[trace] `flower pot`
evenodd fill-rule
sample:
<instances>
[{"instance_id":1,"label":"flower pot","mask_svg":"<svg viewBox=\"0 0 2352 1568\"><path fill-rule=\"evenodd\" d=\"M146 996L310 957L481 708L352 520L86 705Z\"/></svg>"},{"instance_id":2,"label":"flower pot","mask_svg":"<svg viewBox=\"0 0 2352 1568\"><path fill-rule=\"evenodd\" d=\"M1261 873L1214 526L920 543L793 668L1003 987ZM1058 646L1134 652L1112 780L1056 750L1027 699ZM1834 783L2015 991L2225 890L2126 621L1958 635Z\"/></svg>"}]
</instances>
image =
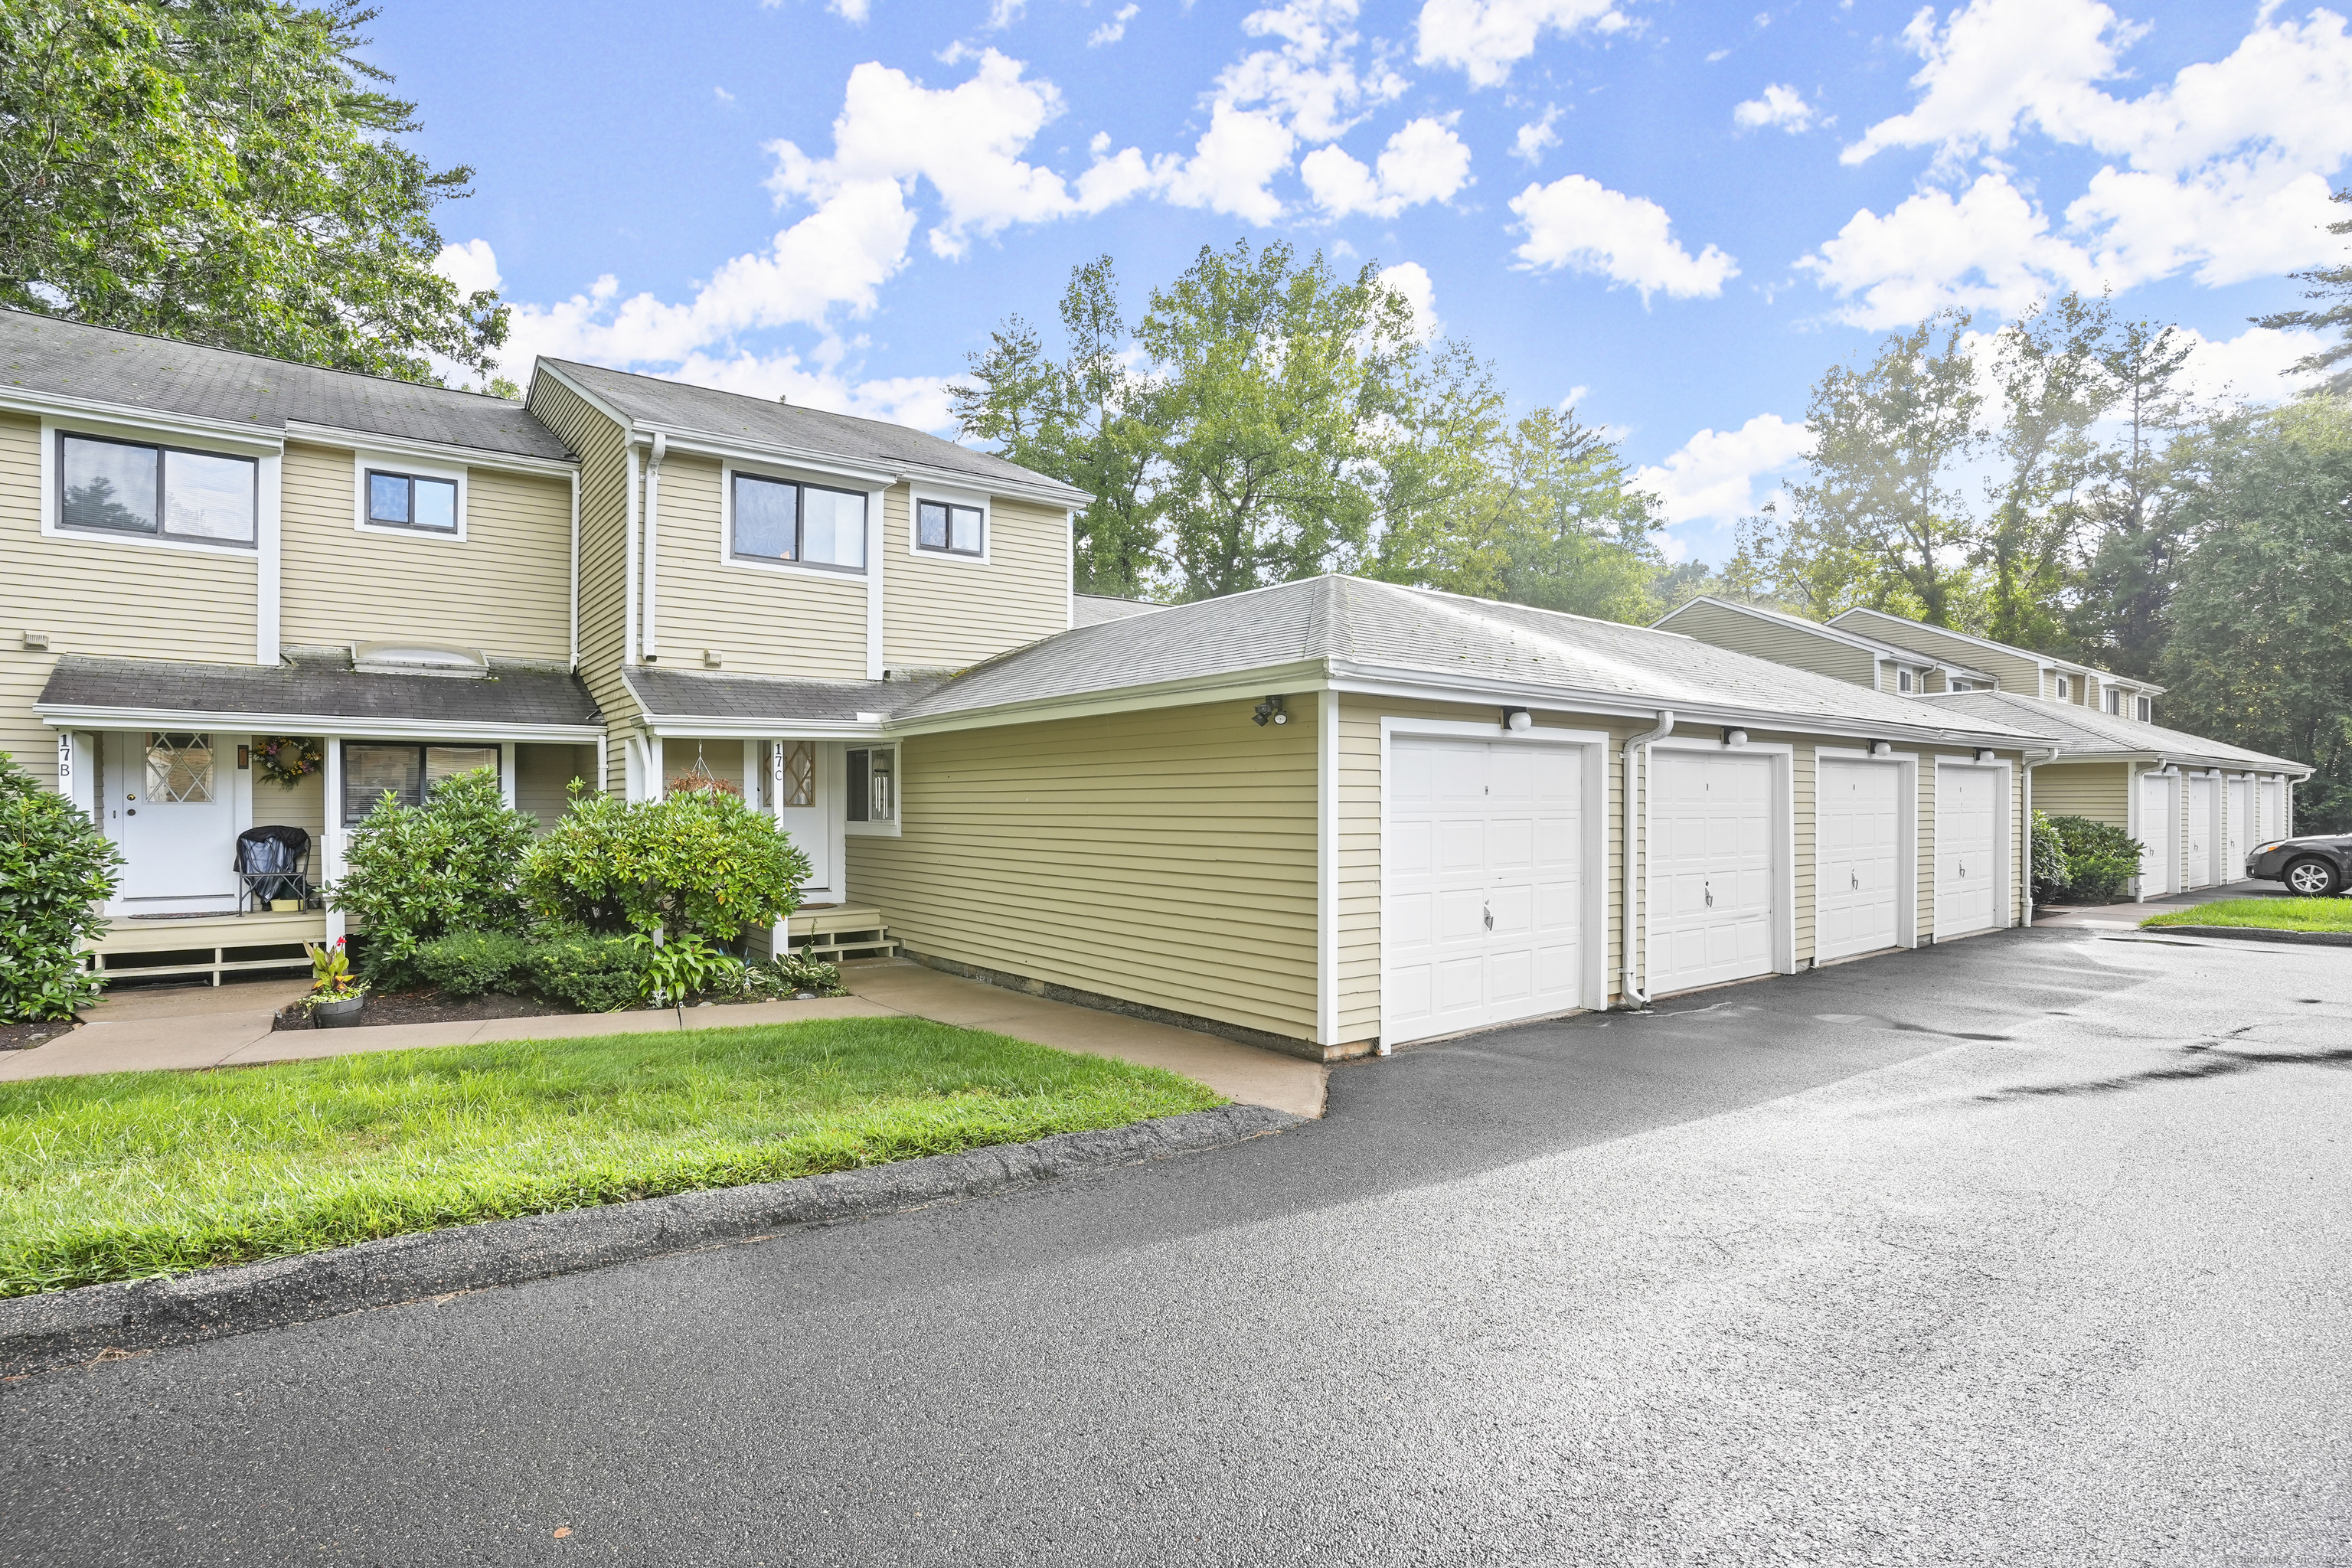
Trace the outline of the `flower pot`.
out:
<instances>
[{"instance_id":1,"label":"flower pot","mask_svg":"<svg viewBox=\"0 0 2352 1568\"><path fill-rule=\"evenodd\" d=\"M314 1026L320 1028L357 1026L366 998L362 994L318 1004L310 1008L310 1015Z\"/></svg>"},{"instance_id":2,"label":"flower pot","mask_svg":"<svg viewBox=\"0 0 2352 1568\"><path fill-rule=\"evenodd\" d=\"M291 913L299 911L303 903L300 899L273 899L268 901L268 907L271 912Z\"/></svg>"}]
</instances>

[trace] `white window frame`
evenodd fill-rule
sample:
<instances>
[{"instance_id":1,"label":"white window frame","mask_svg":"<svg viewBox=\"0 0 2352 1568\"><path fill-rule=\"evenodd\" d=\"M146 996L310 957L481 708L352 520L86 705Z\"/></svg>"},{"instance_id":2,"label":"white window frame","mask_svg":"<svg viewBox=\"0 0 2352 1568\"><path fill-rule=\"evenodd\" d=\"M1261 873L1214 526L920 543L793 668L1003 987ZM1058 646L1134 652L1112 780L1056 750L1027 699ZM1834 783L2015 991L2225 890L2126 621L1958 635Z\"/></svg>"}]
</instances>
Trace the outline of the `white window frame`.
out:
<instances>
[{"instance_id":1,"label":"white window frame","mask_svg":"<svg viewBox=\"0 0 2352 1568\"><path fill-rule=\"evenodd\" d=\"M907 516L908 555L912 558L971 565L987 565L992 560L993 546L993 515L990 499L985 493L918 482L909 486ZM926 500L975 509L981 512L982 549L977 554L920 547L918 521L919 504Z\"/></svg>"},{"instance_id":2,"label":"white window frame","mask_svg":"<svg viewBox=\"0 0 2352 1568\"><path fill-rule=\"evenodd\" d=\"M1897 679L1897 692L1903 694L1914 694L1916 689L1916 679L1913 671L1906 668L1898 668L1896 672Z\"/></svg>"},{"instance_id":3,"label":"white window frame","mask_svg":"<svg viewBox=\"0 0 2352 1568\"><path fill-rule=\"evenodd\" d=\"M864 480L785 463L758 463L730 458L721 460L718 562L724 568L812 577L837 583L871 583L877 576L877 526L885 491ZM736 554L732 542L733 479L739 473L756 479L862 495L866 498L865 565L855 567Z\"/></svg>"},{"instance_id":4,"label":"white window frame","mask_svg":"<svg viewBox=\"0 0 2352 1568\"><path fill-rule=\"evenodd\" d=\"M274 559L278 529L278 473L282 449L278 446L161 426L152 428L102 420L44 416L41 422L40 487L40 532L44 538L195 552L231 559ZM213 542L131 531L64 527L61 521L60 437L71 435L256 461L255 539L247 542Z\"/></svg>"},{"instance_id":5,"label":"white window frame","mask_svg":"<svg viewBox=\"0 0 2352 1568\"><path fill-rule=\"evenodd\" d=\"M2134 700L2134 716L2137 721L2152 723L2152 697L2146 694L2139 694Z\"/></svg>"},{"instance_id":6,"label":"white window frame","mask_svg":"<svg viewBox=\"0 0 2352 1568\"><path fill-rule=\"evenodd\" d=\"M1918 752L1891 752L1882 756L1864 749L1815 746L1813 768L1813 854L1811 878L1812 951L1810 956L1814 966L1845 962L1863 953L1822 958L1820 903L1827 856L1823 832L1820 777L1823 762L1859 763L1893 767L1899 771L1896 938L1896 947L1909 950L1918 945L1917 918L1918 806Z\"/></svg>"},{"instance_id":7,"label":"white window frame","mask_svg":"<svg viewBox=\"0 0 2352 1568\"><path fill-rule=\"evenodd\" d=\"M844 799L841 821L845 833L851 836L901 837L905 808L906 763L901 743L896 741L879 742L851 742L843 748ZM892 753L891 775L893 780L892 816L886 822L860 821L848 816L846 754L857 749L869 752L885 751Z\"/></svg>"},{"instance_id":8,"label":"white window frame","mask_svg":"<svg viewBox=\"0 0 2352 1568\"><path fill-rule=\"evenodd\" d=\"M393 452L355 450L353 459L354 524L356 531L379 537L465 542L469 533L469 472L468 468L420 460ZM371 470L420 479L452 481L457 485L457 529L451 532L411 525L375 521L370 518L368 476Z\"/></svg>"},{"instance_id":9,"label":"white window frame","mask_svg":"<svg viewBox=\"0 0 2352 1568\"><path fill-rule=\"evenodd\" d=\"M2056 674L2054 678L2055 700L2073 701L2071 678L2064 674Z\"/></svg>"}]
</instances>

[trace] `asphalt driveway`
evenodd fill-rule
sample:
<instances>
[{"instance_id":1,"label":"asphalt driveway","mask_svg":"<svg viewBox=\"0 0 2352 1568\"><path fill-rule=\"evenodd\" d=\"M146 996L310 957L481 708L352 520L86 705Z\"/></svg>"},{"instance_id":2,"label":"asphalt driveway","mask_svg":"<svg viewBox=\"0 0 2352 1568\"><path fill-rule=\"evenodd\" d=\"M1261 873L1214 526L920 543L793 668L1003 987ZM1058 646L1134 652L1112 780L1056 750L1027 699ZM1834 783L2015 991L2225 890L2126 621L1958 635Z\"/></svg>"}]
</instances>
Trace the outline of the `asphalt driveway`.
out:
<instances>
[{"instance_id":1,"label":"asphalt driveway","mask_svg":"<svg viewBox=\"0 0 2352 1568\"><path fill-rule=\"evenodd\" d=\"M0 1563L2326 1563L2352 1562L2351 1289L2352 952L2071 932L2011 932L1685 998L1651 1017L1594 1016L1500 1032L1334 1071L1327 1120L1250 1144L1012 1195L158 1353L0 1385Z\"/></svg>"}]
</instances>

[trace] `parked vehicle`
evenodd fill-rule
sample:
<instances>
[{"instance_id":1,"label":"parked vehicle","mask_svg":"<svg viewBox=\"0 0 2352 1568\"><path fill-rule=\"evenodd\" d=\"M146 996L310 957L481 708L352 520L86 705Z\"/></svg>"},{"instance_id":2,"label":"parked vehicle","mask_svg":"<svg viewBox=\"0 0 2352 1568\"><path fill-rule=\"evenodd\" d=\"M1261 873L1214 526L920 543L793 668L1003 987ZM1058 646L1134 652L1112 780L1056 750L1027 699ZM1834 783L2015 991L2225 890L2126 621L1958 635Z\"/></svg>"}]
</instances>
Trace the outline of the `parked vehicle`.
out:
<instances>
[{"instance_id":1,"label":"parked vehicle","mask_svg":"<svg viewBox=\"0 0 2352 1568\"><path fill-rule=\"evenodd\" d=\"M2283 881L2295 894L2312 897L2332 896L2352 883L2352 835L2314 835L2268 842L2254 848L2245 859L2246 875L2256 879Z\"/></svg>"}]
</instances>

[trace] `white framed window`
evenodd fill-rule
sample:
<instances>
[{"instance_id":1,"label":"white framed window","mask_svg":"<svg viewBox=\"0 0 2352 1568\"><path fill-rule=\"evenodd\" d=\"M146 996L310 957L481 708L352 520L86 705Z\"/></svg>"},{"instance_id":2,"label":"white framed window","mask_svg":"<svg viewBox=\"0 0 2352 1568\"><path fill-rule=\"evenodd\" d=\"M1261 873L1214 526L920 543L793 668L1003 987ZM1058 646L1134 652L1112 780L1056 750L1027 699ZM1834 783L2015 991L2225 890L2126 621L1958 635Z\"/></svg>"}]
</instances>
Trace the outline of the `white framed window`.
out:
<instances>
[{"instance_id":1,"label":"white framed window","mask_svg":"<svg viewBox=\"0 0 2352 1568\"><path fill-rule=\"evenodd\" d=\"M1900 693L1912 693L1915 689L1915 679L1914 672L1906 668L1897 671L1897 689Z\"/></svg>"},{"instance_id":2,"label":"white framed window","mask_svg":"<svg viewBox=\"0 0 2352 1568\"><path fill-rule=\"evenodd\" d=\"M2104 709L2108 713L2120 716L2124 710L2123 704L2123 693L2119 689L2110 687L2105 689L2104 696Z\"/></svg>"},{"instance_id":3,"label":"white framed window","mask_svg":"<svg viewBox=\"0 0 2352 1568\"><path fill-rule=\"evenodd\" d=\"M850 747L846 752L845 819L847 830L854 833L896 835L899 829L899 773L897 746Z\"/></svg>"},{"instance_id":4,"label":"white framed window","mask_svg":"<svg viewBox=\"0 0 2352 1568\"><path fill-rule=\"evenodd\" d=\"M58 532L143 538L189 544L251 549L258 541L259 464L254 458L60 429L55 433L56 511L51 522Z\"/></svg>"},{"instance_id":5,"label":"white framed window","mask_svg":"<svg viewBox=\"0 0 2352 1568\"><path fill-rule=\"evenodd\" d=\"M865 491L820 485L730 467L726 472L726 550L729 560L745 563L862 574L866 568L866 525L869 497Z\"/></svg>"},{"instance_id":6,"label":"white framed window","mask_svg":"<svg viewBox=\"0 0 2352 1568\"><path fill-rule=\"evenodd\" d=\"M2059 674L2055 679L2055 695L2059 700L2072 700L2072 684L2070 677Z\"/></svg>"},{"instance_id":7,"label":"white framed window","mask_svg":"<svg viewBox=\"0 0 2352 1568\"><path fill-rule=\"evenodd\" d=\"M423 463L402 457L361 452L354 455L355 526L359 531L401 537L464 540L467 533L468 488L466 468Z\"/></svg>"},{"instance_id":8,"label":"white framed window","mask_svg":"<svg viewBox=\"0 0 2352 1568\"><path fill-rule=\"evenodd\" d=\"M499 771L501 766L501 747L496 744L440 744L350 741L342 744L342 826L351 827L362 822L387 793L401 805L415 807L450 776L485 767Z\"/></svg>"},{"instance_id":9,"label":"white framed window","mask_svg":"<svg viewBox=\"0 0 2352 1568\"><path fill-rule=\"evenodd\" d=\"M990 557L992 521L990 504L985 495L919 487L909 491L908 553L921 557L985 563Z\"/></svg>"},{"instance_id":10,"label":"white framed window","mask_svg":"<svg viewBox=\"0 0 2352 1568\"><path fill-rule=\"evenodd\" d=\"M2152 699L2145 694L2136 699L2136 718L2142 722L2152 721Z\"/></svg>"}]
</instances>

